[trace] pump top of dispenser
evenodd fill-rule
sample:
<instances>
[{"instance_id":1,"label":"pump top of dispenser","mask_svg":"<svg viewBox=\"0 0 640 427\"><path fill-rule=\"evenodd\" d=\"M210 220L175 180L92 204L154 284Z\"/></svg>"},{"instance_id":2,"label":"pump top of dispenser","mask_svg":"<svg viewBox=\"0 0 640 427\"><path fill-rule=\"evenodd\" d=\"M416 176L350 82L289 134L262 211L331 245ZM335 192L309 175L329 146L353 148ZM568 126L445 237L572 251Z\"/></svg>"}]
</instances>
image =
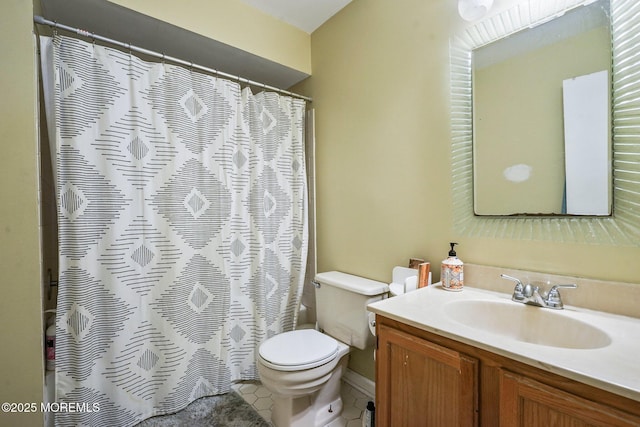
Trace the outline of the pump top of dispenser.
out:
<instances>
[{"instance_id":1,"label":"pump top of dispenser","mask_svg":"<svg viewBox=\"0 0 640 427\"><path fill-rule=\"evenodd\" d=\"M457 256L455 251L454 248L455 245L458 245L458 243L454 242L450 242L451 249L448 254L451 257L455 257Z\"/></svg>"}]
</instances>

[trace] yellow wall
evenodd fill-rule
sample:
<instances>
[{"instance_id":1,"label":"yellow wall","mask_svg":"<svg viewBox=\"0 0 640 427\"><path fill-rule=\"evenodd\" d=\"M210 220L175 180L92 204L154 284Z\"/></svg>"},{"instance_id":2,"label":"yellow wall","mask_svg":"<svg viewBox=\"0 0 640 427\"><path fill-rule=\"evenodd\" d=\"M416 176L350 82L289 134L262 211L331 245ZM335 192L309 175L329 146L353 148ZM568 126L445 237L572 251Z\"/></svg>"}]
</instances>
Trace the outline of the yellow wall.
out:
<instances>
[{"instance_id":1,"label":"yellow wall","mask_svg":"<svg viewBox=\"0 0 640 427\"><path fill-rule=\"evenodd\" d=\"M36 80L32 34L33 5L29 0L3 0L0 4L0 54L1 67L0 90L2 97L0 104L0 141L2 148L0 159L0 270L2 277L2 296L0 300L0 317L2 346L0 344L0 402L35 402L40 405L43 393L43 355L39 252L38 175L38 154L36 142ZM13 414L0 412L0 426L42 426L43 415L38 412L26 414Z\"/></svg>"},{"instance_id":2,"label":"yellow wall","mask_svg":"<svg viewBox=\"0 0 640 427\"><path fill-rule=\"evenodd\" d=\"M388 282L393 265L405 265L413 255L436 261L446 256L446 242L451 238L449 140L448 116L448 47L450 18L455 12L455 2L407 0L400 3L381 0L355 1L312 35L312 76L299 87L313 95L316 112L316 139L318 235L319 270L336 269Z\"/></svg>"},{"instance_id":3,"label":"yellow wall","mask_svg":"<svg viewBox=\"0 0 640 427\"><path fill-rule=\"evenodd\" d=\"M109 0L112 2L144 14L186 29L302 72L311 74L310 36L305 32L276 19L237 0Z\"/></svg>"},{"instance_id":4,"label":"yellow wall","mask_svg":"<svg viewBox=\"0 0 640 427\"><path fill-rule=\"evenodd\" d=\"M423 257L437 265L447 254L449 241L459 241L458 256L466 262L636 283L640 283L640 247L571 244L513 239L468 238L454 230L452 218L448 51L450 35L467 25L457 16L455 0L405 0L398 2L383 0L354 0L350 5L312 35L312 76L296 88L313 96L316 115L318 267L320 271L339 270L387 282L395 265L406 265L410 257ZM350 364L354 370L372 378L373 360L357 353Z\"/></svg>"}]
</instances>

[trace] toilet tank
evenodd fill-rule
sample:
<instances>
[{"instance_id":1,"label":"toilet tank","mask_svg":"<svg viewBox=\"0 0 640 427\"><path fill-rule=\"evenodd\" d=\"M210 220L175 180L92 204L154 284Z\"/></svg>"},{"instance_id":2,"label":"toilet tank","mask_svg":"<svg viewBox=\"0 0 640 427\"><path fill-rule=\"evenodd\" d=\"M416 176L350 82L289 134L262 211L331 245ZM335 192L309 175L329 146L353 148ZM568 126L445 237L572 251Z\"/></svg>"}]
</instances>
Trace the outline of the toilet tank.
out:
<instances>
[{"instance_id":1,"label":"toilet tank","mask_svg":"<svg viewBox=\"0 0 640 427\"><path fill-rule=\"evenodd\" d=\"M366 306L385 297L389 289L388 284L336 271L316 274L315 279L316 310L318 326L321 331L346 344L363 350L374 343L374 338L368 326L368 315Z\"/></svg>"}]
</instances>

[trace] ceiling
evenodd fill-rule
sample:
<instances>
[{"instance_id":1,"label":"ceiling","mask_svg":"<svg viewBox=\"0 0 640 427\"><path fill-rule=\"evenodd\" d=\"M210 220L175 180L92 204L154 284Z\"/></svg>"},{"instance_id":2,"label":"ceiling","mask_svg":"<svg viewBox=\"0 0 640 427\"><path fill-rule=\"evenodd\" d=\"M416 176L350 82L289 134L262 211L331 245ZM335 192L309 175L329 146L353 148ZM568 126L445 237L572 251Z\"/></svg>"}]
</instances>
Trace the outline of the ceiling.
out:
<instances>
[{"instance_id":1,"label":"ceiling","mask_svg":"<svg viewBox=\"0 0 640 427\"><path fill-rule=\"evenodd\" d=\"M278 19L288 23L310 34L335 14L352 1L350 0L239 0L242 2L260 10Z\"/></svg>"},{"instance_id":2,"label":"ceiling","mask_svg":"<svg viewBox=\"0 0 640 427\"><path fill-rule=\"evenodd\" d=\"M100 0L41 0L42 13L45 18L66 25L83 29L92 33L185 60L210 68L276 87L286 89L310 76L305 73L184 29L156 19L108 1ZM310 33L350 2L352 0L239 0L279 19Z\"/></svg>"}]
</instances>

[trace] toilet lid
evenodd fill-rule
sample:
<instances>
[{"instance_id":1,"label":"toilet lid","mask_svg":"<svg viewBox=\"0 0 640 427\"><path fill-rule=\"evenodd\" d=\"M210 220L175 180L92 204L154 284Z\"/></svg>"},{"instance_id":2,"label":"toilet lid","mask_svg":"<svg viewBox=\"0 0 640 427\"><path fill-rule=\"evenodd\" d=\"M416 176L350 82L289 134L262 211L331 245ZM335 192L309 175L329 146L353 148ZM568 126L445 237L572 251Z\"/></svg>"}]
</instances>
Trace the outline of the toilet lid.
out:
<instances>
[{"instance_id":1,"label":"toilet lid","mask_svg":"<svg viewBox=\"0 0 640 427\"><path fill-rule=\"evenodd\" d=\"M309 369L323 364L334 358L338 350L338 342L333 338L329 336L312 329L302 329L276 335L262 343L259 348L259 355L270 364L280 366L285 370L293 368L300 369Z\"/></svg>"}]
</instances>

